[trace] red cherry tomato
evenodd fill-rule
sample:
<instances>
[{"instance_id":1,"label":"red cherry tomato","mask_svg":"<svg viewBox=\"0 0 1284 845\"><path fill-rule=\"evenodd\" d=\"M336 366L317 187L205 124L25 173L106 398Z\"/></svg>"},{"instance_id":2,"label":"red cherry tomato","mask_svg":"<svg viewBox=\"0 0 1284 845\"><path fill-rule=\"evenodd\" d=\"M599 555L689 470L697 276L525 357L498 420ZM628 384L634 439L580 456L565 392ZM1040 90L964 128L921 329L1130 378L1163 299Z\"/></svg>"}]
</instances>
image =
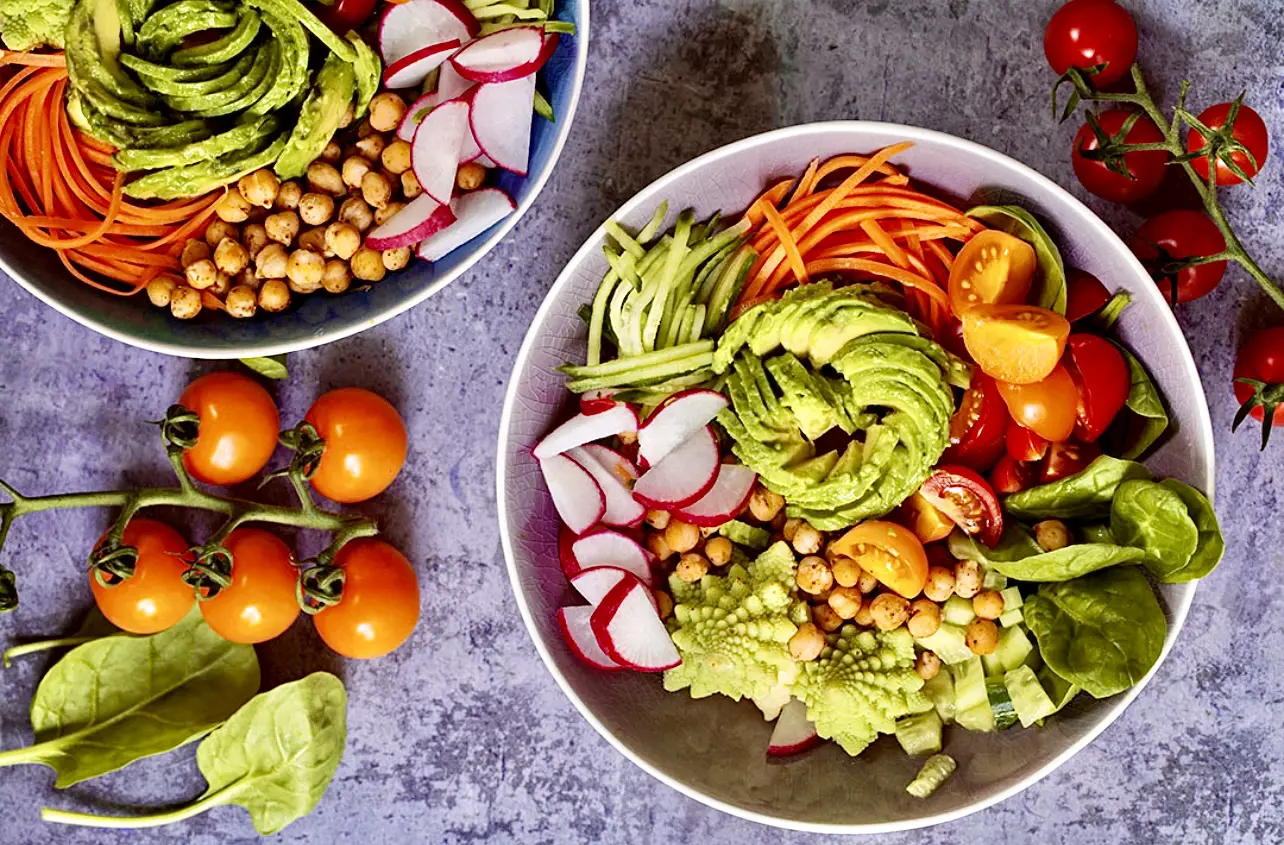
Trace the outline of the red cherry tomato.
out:
<instances>
[{"instance_id":1,"label":"red cherry tomato","mask_svg":"<svg viewBox=\"0 0 1284 845\"><path fill-rule=\"evenodd\" d=\"M181 579L190 566L184 557L189 545L180 533L168 525L152 519L137 517L129 521L122 535L121 545L136 547L138 555L133 575L104 587L94 574L90 574L90 586L97 605L107 619L118 628L132 634L151 634L166 630L181 620L190 610L195 601L195 591Z\"/></svg>"},{"instance_id":2,"label":"red cherry tomato","mask_svg":"<svg viewBox=\"0 0 1284 845\"><path fill-rule=\"evenodd\" d=\"M1080 183L1091 193L1109 201L1126 204L1135 202L1151 194L1161 183L1166 171L1167 152L1160 150L1129 152L1124 155L1124 163L1130 175L1124 175L1110 170L1105 162L1086 158L1083 154L1097 149L1099 145L1096 135L1090 125L1085 123L1076 135L1072 155L1073 170ZM1129 143L1157 143L1165 140L1153 122L1143 115L1133 125L1124 139ZM1110 109L1099 115L1099 122L1103 130L1112 137L1118 133L1132 113L1122 109Z\"/></svg>"},{"instance_id":3,"label":"red cherry tomato","mask_svg":"<svg viewBox=\"0 0 1284 845\"><path fill-rule=\"evenodd\" d=\"M983 471L993 464L1003 450L1008 414L993 378L976 369L973 375L971 386L965 393L958 409L950 422L950 446L943 457L946 462L960 464Z\"/></svg>"},{"instance_id":4,"label":"red cherry tomato","mask_svg":"<svg viewBox=\"0 0 1284 845\"><path fill-rule=\"evenodd\" d=\"M1110 301L1111 295L1102 282L1092 275L1079 269L1070 269L1067 274L1067 301L1065 318L1072 323L1096 313Z\"/></svg>"},{"instance_id":5,"label":"red cherry tomato","mask_svg":"<svg viewBox=\"0 0 1284 845\"><path fill-rule=\"evenodd\" d=\"M1135 22L1127 11L1112 0L1072 0L1059 9L1050 20L1044 34L1045 55L1052 69L1060 74L1072 67L1086 70L1104 64L1101 70L1089 76L1091 83L1098 88L1110 85L1127 75L1137 53L1138 33Z\"/></svg>"},{"instance_id":6,"label":"red cherry tomato","mask_svg":"<svg viewBox=\"0 0 1284 845\"><path fill-rule=\"evenodd\" d=\"M313 617L315 627L324 642L335 652L350 658L376 658L393 651L408 639L417 623L420 610L419 586L413 567L398 550L381 540L363 537L345 544L335 559L335 564L346 572L343 590L339 603L322 610Z\"/></svg>"},{"instance_id":7,"label":"red cherry tomato","mask_svg":"<svg viewBox=\"0 0 1284 845\"><path fill-rule=\"evenodd\" d=\"M1227 247L1224 238L1214 222L1204 213L1192 210L1178 209L1159 214L1144 223L1130 241L1131 249L1149 270L1167 299L1172 302L1172 275L1164 273L1163 266L1173 261L1217 254ZM1222 279L1228 264L1224 261L1216 261L1181 269L1177 274L1177 302L1188 302L1206 295L1214 289Z\"/></svg>"},{"instance_id":8,"label":"red cherry tomato","mask_svg":"<svg viewBox=\"0 0 1284 845\"><path fill-rule=\"evenodd\" d=\"M1081 471L1101 454L1101 448L1095 443L1081 443L1073 441L1053 443L1043 464L1039 479L1040 483L1049 483Z\"/></svg>"},{"instance_id":9,"label":"red cherry tomato","mask_svg":"<svg viewBox=\"0 0 1284 845\"><path fill-rule=\"evenodd\" d=\"M1006 437L1006 453L1018 462L1029 462L1041 460L1048 450L1049 441L1027 428L1011 420L1007 428Z\"/></svg>"},{"instance_id":10,"label":"red cherry tomato","mask_svg":"<svg viewBox=\"0 0 1284 845\"><path fill-rule=\"evenodd\" d=\"M298 573L290 548L274 534L258 528L236 528L223 543L232 556L231 584L221 589L215 596L200 603L201 612L207 624L222 637L231 642L251 644L263 642L277 637L289 628L300 613L296 592Z\"/></svg>"},{"instance_id":11,"label":"red cherry tomato","mask_svg":"<svg viewBox=\"0 0 1284 845\"><path fill-rule=\"evenodd\" d=\"M317 4L312 6L317 15L332 31L341 36L363 25L374 11L376 0L334 0L333 5Z\"/></svg>"},{"instance_id":12,"label":"red cherry tomato","mask_svg":"<svg viewBox=\"0 0 1284 845\"><path fill-rule=\"evenodd\" d=\"M1251 180L1265 163L1269 152L1268 130L1261 116L1250 107L1241 104L1232 129L1232 137L1241 143L1251 154L1252 160L1240 150L1231 151L1231 159ZM1198 121L1216 132L1226 125L1231 103L1222 103L1208 108L1198 116ZM1216 165L1216 185L1234 185L1243 181L1219 158ZM1203 149L1207 143L1207 138L1199 131L1191 128L1187 137L1187 147L1192 153ZM1192 160L1191 165L1203 179L1208 180L1208 162L1206 157Z\"/></svg>"},{"instance_id":13,"label":"red cherry tomato","mask_svg":"<svg viewBox=\"0 0 1284 845\"><path fill-rule=\"evenodd\" d=\"M1047 378L1032 384L1016 385L999 382L999 391L1013 420L1051 442L1060 442L1068 439L1074 430L1079 394L1074 381L1064 366L1059 363Z\"/></svg>"},{"instance_id":14,"label":"red cherry tomato","mask_svg":"<svg viewBox=\"0 0 1284 845\"><path fill-rule=\"evenodd\" d=\"M1018 462L1010 455L1005 453L999 459L989 474L989 481L993 489L999 494L1007 495L1018 492L1031 485L1034 480L1038 475L1039 469L1038 464Z\"/></svg>"},{"instance_id":15,"label":"red cherry tomato","mask_svg":"<svg viewBox=\"0 0 1284 845\"><path fill-rule=\"evenodd\" d=\"M1264 382L1268 385L1284 383L1284 325L1265 329L1255 334L1239 348L1234 369L1234 378L1249 378ZM1236 381L1233 388L1236 399L1241 405L1253 395L1253 387ZM1272 421L1273 426L1284 426L1284 403L1276 407ZM1252 418L1259 421L1263 420L1264 410L1260 405L1250 411Z\"/></svg>"},{"instance_id":16,"label":"red cherry tomato","mask_svg":"<svg viewBox=\"0 0 1284 845\"><path fill-rule=\"evenodd\" d=\"M1131 377L1128 365L1118 347L1106 339L1090 334L1072 334L1067 342L1067 368L1080 391L1076 415L1075 436L1081 441L1092 442L1098 439L1124 406L1131 387Z\"/></svg>"},{"instance_id":17,"label":"red cherry tomato","mask_svg":"<svg viewBox=\"0 0 1284 845\"><path fill-rule=\"evenodd\" d=\"M180 397L179 404L198 415L200 421L197 442L183 454L184 465L192 476L203 483L225 486L241 483L259 472L272 456L278 441L279 415L273 399L260 384L247 376L234 372L216 372L202 376L190 384Z\"/></svg>"},{"instance_id":18,"label":"red cherry tomato","mask_svg":"<svg viewBox=\"0 0 1284 845\"><path fill-rule=\"evenodd\" d=\"M983 477L968 467L957 465L938 466L918 490L926 500L946 515L967 534L976 536L988 546L996 546L1003 532L1003 515L994 491Z\"/></svg>"}]
</instances>

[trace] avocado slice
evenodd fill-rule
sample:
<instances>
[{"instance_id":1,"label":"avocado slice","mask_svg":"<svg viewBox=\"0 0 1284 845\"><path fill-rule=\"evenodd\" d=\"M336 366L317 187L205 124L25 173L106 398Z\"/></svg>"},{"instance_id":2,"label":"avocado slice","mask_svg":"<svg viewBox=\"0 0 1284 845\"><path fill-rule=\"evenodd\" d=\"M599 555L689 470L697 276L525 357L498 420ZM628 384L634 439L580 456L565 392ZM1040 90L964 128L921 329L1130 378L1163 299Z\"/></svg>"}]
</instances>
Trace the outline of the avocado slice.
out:
<instances>
[{"instance_id":1,"label":"avocado slice","mask_svg":"<svg viewBox=\"0 0 1284 845\"><path fill-rule=\"evenodd\" d=\"M355 53L354 70L356 78L356 98L354 106L354 119L360 119L365 115L369 104L377 92L382 72L382 63L372 48L356 32L349 32L347 38Z\"/></svg>"},{"instance_id":2,"label":"avocado slice","mask_svg":"<svg viewBox=\"0 0 1284 845\"><path fill-rule=\"evenodd\" d=\"M209 161L156 171L126 185L124 191L126 195L139 199L159 199L164 200L202 195L237 180L243 175L266 166L274 161L286 146L287 136L282 134L269 144L255 151L232 153Z\"/></svg>"},{"instance_id":3,"label":"avocado slice","mask_svg":"<svg viewBox=\"0 0 1284 845\"><path fill-rule=\"evenodd\" d=\"M67 32L65 55L71 84L78 89L97 98L116 102L104 104L104 111L118 111L120 119L136 123L148 123L148 118L160 120L157 115L142 116L148 109L155 110L156 99L122 71L117 59L120 53L120 23L115 3L110 0L80 0L72 12ZM136 109L139 113L133 118L126 116L134 114Z\"/></svg>"},{"instance_id":4,"label":"avocado slice","mask_svg":"<svg viewBox=\"0 0 1284 845\"><path fill-rule=\"evenodd\" d=\"M166 104L175 111L207 118L243 111L248 96L266 82L270 85L269 73L279 57L279 49L276 41L268 41L255 51L253 61L247 73L223 90L214 93L184 97L165 97ZM251 102L255 102L267 90L265 86Z\"/></svg>"},{"instance_id":5,"label":"avocado slice","mask_svg":"<svg viewBox=\"0 0 1284 845\"><path fill-rule=\"evenodd\" d=\"M249 5L264 11L296 19L332 52L337 57L346 63L352 64L356 58L353 47L337 35L298 0L245 0Z\"/></svg>"},{"instance_id":6,"label":"avocado slice","mask_svg":"<svg viewBox=\"0 0 1284 845\"><path fill-rule=\"evenodd\" d=\"M235 66L235 60L213 65L200 65L179 68L168 64L155 63L131 54L123 53L120 57L120 63L143 79L143 84L150 87L150 80L158 80L177 83L196 82L206 81L217 77Z\"/></svg>"},{"instance_id":7,"label":"avocado slice","mask_svg":"<svg viewBox=\"0 0 1284 845\"><path fill-rule=\"evenodd\" d=\"M273 84L260 100L247 111L252 114L266 114L284 106L306 90L309 79L309 45L307 33L297 20L272 14L265 11L261 17L275 37L281 52L281 67L274 80Z\"/></svg>"},{"instance_id":8,"label":"avocado slice","mask_svg":"<svg viewBox=\"0 0 1284 845\"><path fill-rule=\"evenodd\" d=\"M313 88L301 108L297 123L286 147L274 168L279 177L287 179L302 176L310 163L318 157L333 136L353 98L356 83L353 66L336 54L330 54L318 73Z\"/></svg>"},{"instance_id":9,"label":"avocado slice","mask_svg":"<svg viewBox=\"0 0 1284 845\"><path fill-rule=\"evenodd\" d=\"M248 48L255 38L261 25L261 19L257 12L249 8L242 8L235 28L214 41L206 44L174 51L170 57L171 63L180 67L218 64L232 59Z\"/></svg>"},{"instance_id":10,"label":"avocado slice","mask_svg":"<svg viewBox=\"0 0 1284 845\"><path fill-rule=\"evenodd\" d=\"M152 91L165 97L184 98L196 98L207 95L212 95L227 89L249 74L257 54L248 52L229 65L210 66L215 69L226 68L223 72L205 79L190 81L175 81L162 77L139 74L143 85Z\"/></svg>"},{"instance_id":11,"label":"avocado slice","mask_svg":"<svg viewBox=\"0 0 1284 845\"><path fill-rule=\"evenodd\" d=\"M231 29L238 23L238 15L225 4L209 0L180 0L159 10L144 21L137 33L137 48L154 58L159 58L167 54L191 34L209 29Z\"/></svg>"},{"instance_id":12,"label":"avocado slice","mask_svg":"<svg viewBox=\"0 0 1284 845\"><path fill-rule=\"evenodd\" d=\"M74 114L83 121L90 134L122 150L134 147L147 147L151 148L179 146L209 137L213 132L205 120L192 120L152 127L141 127L114 120L95 107L92 102L76 91L68 99L69 116Z\"/></svg>"},{"instance_id":13,"label":"avocado slice","mask_svg":"<svg viewBox=\"0 0 1284 845\"><path fill-rule=\"evenodd\" d=\"M155 149L122 149L114 155L113 161L117 169L126 172L176 167L217 158L238 151L259 149L265 140L278 134L281 126L280 119L275 116L266 116L239 125L211 137L181 146Z\"/></svg>"}]
</instances>

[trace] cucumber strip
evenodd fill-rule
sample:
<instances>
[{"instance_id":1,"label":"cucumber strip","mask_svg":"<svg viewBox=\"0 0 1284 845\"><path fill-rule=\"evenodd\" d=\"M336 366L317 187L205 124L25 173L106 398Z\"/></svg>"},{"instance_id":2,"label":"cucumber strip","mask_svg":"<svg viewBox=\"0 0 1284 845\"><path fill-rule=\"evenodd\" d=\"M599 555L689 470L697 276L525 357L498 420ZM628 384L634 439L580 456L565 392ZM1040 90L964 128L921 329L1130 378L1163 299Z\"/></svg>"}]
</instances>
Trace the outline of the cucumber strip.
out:
<instances>
[{"instance_id":1,"label":"cucumber strip","mask_svg":"<svg viewBox=\"0 0 1284 845\"><path fill-rule=\"evenodd\" d=\"M1012 610L1002 613L998 621L1003 628L1009 628L1019 624L1024 621L1022 608L1017 608Z\"/></svg>"},{"instance_id":2,"label":"cucumber strip","mask_svg":"<svg viewBox=\"0 0 1284 845\"><path fill-rule=\"evenodd\" d=\"M746 278L758 256L756 250L746 244L737 249L721 274L709 298L706 320L706 334L715 334L719 332L727 320L732 305L739 296Z\"/></svg>"},{"instance_id":3,"label":"cucumber strip","mask_svg":"<svg viewBox=\"0 0 1284 845\"><path fill-rule=\"evenodd\" d=\"M700 269L694 280L693 286L695 293L693 302L708 305L710 296L715 288L727 261L735 249L735 244L731 244L714 254Z\"/></svg>"},{"instance_id":4,"label":"cucumber strip","mask_svg":"<svg viewBox=\"0 0 1284 845\"><path fill-rule=\"evenodd\" d=\"M717 229L721 216L721 210L714 212L707 220L694 227L691 240L693 244L703 241L712 235Z\"/></svg>"},{"instance_id":5,"label":"cucumber strip","mask_svg":"<svg viewBox=\"0 0 1284 845\"><path fill-rule=\"evenodd\" d=\"M480 23L478 37L509 29L533 26L541 26L546 33L551 33L575 35L577 31L575 24L567 21L545 19L539 22L511 20L505 20L501 18Z\"/></svg>"},{"instance_id":6,"label":"cucumber strip","mask_svg":"<svg viewBox=\"0 0 1284 845\"><path fill-rule=\"evenodd\" d=\"M511 15L523 21L532 20L542 20L546 16L540 9L524 9L510 3L499 3L472 10L475 18L479 21L483 21Z\"/></svg>"},{"instance_id":7,"label":"cucumber strip","mask_svg":"<svg viewBox=\"0 0 1284 845\"><path fill-rule=\"evenodd\" d=\"M710 340L657 351L629 358L623 358L590 366L565 365L559 369L572 378L583 378L627 374L644 370L652 366L667 364L707 352L712 353L715 343Z\"/></svg>"},{"instance_id":8,"label":"cucumber strip","mask_svg":"<svg viewBox=\"0 0 1284 845\"><path fill-rule=\"evenodd\" d=\"M244 9L237 26L219 39L199 46L177 50L169 56L171 63L177 66L207 65L218 64L233 59L250 46L259 31L261 19L258 13L252 9Z\"/></svg>"},{"instance_id":9,"label":"cucumber strip","mask_svg":"<svg viewBox=\"0 0 1284 845\"><path fill-rule=\"evenodd\" d=\"M928 797L946 781L956 770L957 764L952 757L942 754L935 754L926 760L915 778L906 788L906 792L917 798L924 799Z\"/></svg>"},{"instance_id":10,"label":"cucumber strip","mask_svg":"<svg viewBox=\"0 0 1284 845\"><path fill-rule=\"evenodd\" d=\"M555 0L539 0L538 8L547 15L550 16L554 13Z\"/></svg>"},{"instance_id":11,"label":"cucumber strip","mask_svg":"<svg viewBox=\"0 0 1284 845\"><path fill-rule=\"evenodd\" d=\"M622 228L619 223L612 219L608 219L604 225L607 233L615 240L622 251L632 254L636 260L644 257L646 253L645 248Z\"/></svg>"},{"instance_id":12,"label":"cucumber strip","mask_svg":"<svg viewBox=\"0 0 1284 845\"><path fill-rule=\"evenodd\" d=\"M672 376L710 367L713 355L711 351L679 359L670 363L657 365L637 371L599 377L579 379L567 383L567 387L570 391L578 393L593 390L627 386L642 386L666 380Z\"/></svg>"},{"instance_id":13,"label":"cucumber strip","mask_svg":"<svg viewBox=\"0 0 1284 845\"><path fill-rule=\"evenodd\" d=\"M608 273L601 284L593 301L592 312L589 324L588 346L586 362L588 366L594 366L601 363L601 353L603 329L604 322L612 294L619 280L619 275L613 271Z\"/></svg>"},{"instance_id":14,"label":"cucumber strip","mask_svg":"<svg viewBox=\"0 0 1284 845\"><path fill-rule=\"evenodd\" d=\"M641 387L623 389L614 395L620 400L646 406L658 405L674 393L693 387L711 385L712 369L704 368L689 373L671 378L662 382Z\"/></svg>"},{"instance_id":15,"label":"cucumber strip","mask_svg":"<svg viewBox=\"0 0 1284 845\"><path fill-rule=\"evenodd\" d=\"M702 304L692 306L688 306L691 310L693 314L693 320L686 333L685 342L689 344L699 341L703 333L706 314L706 306Z\"/></svg>"},{"instance_id":16,"label":"cucumber strip","mask_svg":"<svg viewBox=\"0 0 1284 845\"><path fill-rule=\"evenodd\" d=\"M535 113L546 120L551 123L556 123L555 115L552 105L540 91L536 90L534 94L533 106Z\"/></svg>"},{"instance_id":17,"label":"cucumber strip","mask_svg":"<svg viewBox=\"0 0 1284 845\"><path fill-rule=\"evenodd\" d=\"M648 223L640 230L637 236L637 240L643 244L647 244L654 239L659 232L664 220L667 216L668 210L668 202L666 200L657 207Z\"/></svg>"},{"instance_id":18,"label":"cucumber strip","mask_svg":"<svg viewBox=\"0 0 1284 845\"><path fill-rule=\"evenodd\" d=\"M671 298L679 269L687 253L689 237L694 220L694 213L689 208L680 213L673 237L673 243L666 258L661 277L660 287L648 313L644 336L644 348L656 349L657 339L666 335L674 317Z\"/></svg>"},{"instance_id":19,"label":"cucumber strip","mask_svg":"<svg viewBox=\"0 0 1284 845\"><path fill-rule=\"evenodd\" d=\"M627 333L628 323L624 308L625 301L631 290L627 284L621 284L616 287L613 293L609 308L609 315L611 327L617 340L617 354L621 357L626 357L633 354L630 339Z\"/></svg>"}]
</instances>

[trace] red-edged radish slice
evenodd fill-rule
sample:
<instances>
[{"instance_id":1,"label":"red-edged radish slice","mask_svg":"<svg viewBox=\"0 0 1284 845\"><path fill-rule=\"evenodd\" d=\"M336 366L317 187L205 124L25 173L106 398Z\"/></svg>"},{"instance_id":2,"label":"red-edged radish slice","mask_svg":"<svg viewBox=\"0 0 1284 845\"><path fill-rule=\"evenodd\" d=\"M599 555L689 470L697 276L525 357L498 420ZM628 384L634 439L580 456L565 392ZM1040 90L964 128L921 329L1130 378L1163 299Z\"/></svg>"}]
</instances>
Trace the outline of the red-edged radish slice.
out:
<instances>
[{"instance_id":1,"label":"red-edged radish slice","mask_svg":"<svg viewBox=\"0 0 1284 845\"><path fill-rule=\"evenodd\" d=\"M605 499L601 489L591 475L577 463L563 455L554 455L540 461L540 466L557 511L565 525L576 534L583 534L599 522L605 511Z\"/></svg>"},{"instance_id":2,"label":"red-edged radish slice","mask_svg":"<svg viewBox=\"0 0 1284 845\"><path fill-rule=\"evenodd\" d=\"M445 63L452 53L460 47L461 42L456 38L444 42L427 46L411 53L386 67L383 76L383 83L386 88L401 89L420 85L431 71Z\"/></svg>"},{"instance_id":3,"label":"red-edged radish slice","mask_svg":"<svg viewBox=\"0 0 1284 845\"><path fill-rule=\"evenodd\" d=\"M637 671L658 672L675 667L681 663L681 658L658 614L649 590L643 584L625 580L613 588L593 612L590 622L593 632L606 654L618 664Z\"/></svg>"},{"instance_id":4,"label":"red-edged radish slice","mask_svg":"<svg viewBox=\"0 0 1284 845\"><path fill-rule=\"evenodd\" d=\"M396 131L397 138L409 142L413 141L414 134L419 124L433 108L450 100L463 98L475 84L461 78L448 62L440 66L436 90L418 97L407 109ZM475 141L470 141L470 146L475 147Z\"/></svg>"},{"instance_id":5,"label":"red-edged radish slice","mask_svg":"<svg viewBox=\"0 0 1284 845\"><path fill-rule=\"evenodd\" d=\"M575 656L592 667L608 671L618 671L625 668L609 657L598 642L591 626L591 619L594 608L590 606L562 607L557 612L557 621L570 649Z\"/></svg>"},{"instance_id":6,"label":"red-edged radish slice","mask_svg":"<svg viewBox=\"0 0 1284 845\"><path fill-rule=\"evenodd\" d=\"M560 425L535 446L533 453L538 460L564 452L574 447L623 433L636 431L638 421L636 413L627 404L619 403L613 411L590 415L578 414Z\"/></svg>"},{"instance_id":7,"label":"red-edged radish slice","mask_svg":"<svg viewBox=\"0 0 1284 845\"><path fill-rule=\"evenodd\" d=\"M629 488L615 472L599 463L584 447L575 447L563 453L589 471L603 492L606 508L601 520L605 525L628 527L640 525L645 518L646 508L634 499Z\"/></svg>"},{"instance_id":8,"label":"red-edged radish slice","mask_svg":"<svg viewBox=\"0 0 1284 845\"><path fill-rule=\"evenodd\" d=\"M455 216L450 206L441 204L425 193L413 200L382 225L371 231L367 237L366 244L373 249L383 250L411 246L446 228L455 222Z\"/></svg>"},{"instance_id":9,"label":"red-edged radish slice","mask_svg":"<svg viewBox=\"0 0 1284 845\"><path fill-rule=\"evenodd\" d=\"M521 78L536 72L540 66L544 50L543 27L528 26L502 30L475 40L451 57L451 63L461 76L476 82L487 83L499 83Z\"/></svg>"},{"instance_id":10,"label":"red-edged radish slice","mask_svg":"<svg viewBox=\"0 0 1284 845\"><path fill-rule=\"evenodd\" d=\"M638 479L639 473L637 466L630 460L619 452L606 446L595 443L585 444L583 448L587 451L603 466L614 473L623 484L630 487Z\"/></svg>"},{"instance_id":11,"label":"red-edged radish slice","mask_svg":"<svg viewBox=\"0 0 1284 845\"><path fill-rule=\"evenodd\" d=\"M582 569L574 554L573 545L578 536L563 523L559 526L558 545L558 552L559 562L564 573L568 579L579 573Z\"/></svg>"},{"instance_id":12,"label":"red-edged radish slice","mask_svg":"<svg viewBox=\"0 0 1284 845\"><path fill-rule=\"evenodd\" d=\"M675 394L667 399L646 420L640 428L638 435L639 457L654 466L673 450L711 422L729 404L726 397L713 390L694 388Z\"/></svg>"},{"instance_id":13,"label":"red-edged radish slice","mask_svg":"<svg viewBox=\"0 0 1284 845\"><path fill-rule=\"evenodd\" d=\"M535 86L535 74L529 75L512 81L479 85L473 96L473 107L470 117L473 134L484 155L498 166L519 176L527 175Z\"/></svg>"},{"instance_id":14,"label":"red-edged radish slice","mask_svg":"<svg viewBox=\"0 0 1284 845\"><path fill-rule=\"evenodd\" d=\"M580 412L591 414L610 409L618 400L613 398L616 392L613 388L587 391L579 395Z\"/></svg>"},{"instance_id":15,"label":"red-edged radish slice","mask_svg":"<svg viewBox=\"0 0 1284 845\"><path fill-rule=\"evenodd\" d=\"M663 510L679 509L695 503L713 487L719 474L720 456L716 437L712 429L706 426L641 475L633 488L633 497L648 508Z\"/></svg>"},{"instance_id":16,"label":"red-edged radish slice","mask_svg":"<svg viewBox=\"0 0 1284 845\"><path fill-rule=\"evenodd\" d=\"M772 732L767 752L769 756L778 757L789 756L803 752L820 744L821 740L813 724L808 720L806 705L797 699L791 699L784 706Z\"/></svg>"},{"instance_id":17,"label":"red-edged radish slice","mask_svg":"<svg viewBox=\"0 0 1284 845\"><path fill-rule=\"evenodd\" d=\"M411 153L412 167L416 178L425 193L441 203L449 203L454 189L460 145L468 131L468 104L460 100L453 100L442 104L432 110L421 122L415 133Z\"/></svg>"},{"instance_id":18,"label":"red-edged radish slice","mask_svg":"<svg viewBox=\"0 0 1284 845\"><path fill-rule=\"evenodd\" d=\"M751 469L742 465L724 464L719 469L717 480L707 493L698 501L675 511L674 515L684 522L703 527L717 527L729 521L739 514L749 501L757 476Z\"/></svg>"},{"instance_id":19,"label":"red-edged radish slice","mask_svg":"<svg viewBox=\"0 0 1284 845\"><path fill-rule=\"evenodd\" d=\"M615 567L628 571L649 587L653 585L651 565L655 557L631 537L606 529L598 529L573 540L571 553L581 571L601 567Z\"/></svg>"},{"instance_id":20,"label":"red-edged radish slice","mask_svg":"<svg viewBox=\"0 0 1284 845\"><path fill-rule=\"evenodd\" d=\"M498 188L483 188L455 198L451 203L457 220L455 225L423 240L418 248L418 256L425 260L434 262L481 234L513 212L516 206L510 197Z\"/></svg>"},{"instance_id":21,"label":"red-edged radish slice","mask_svg":"<svg viewBox=\"0 0 1284 845\"><path fill-rule=\"evenodd\" d=\"M478 25L471 13L457 0L409 0L403 3L388 5L380 21L378 39L384 66L389 67L427 45L434 45L454 40L464 44L472 38Z\"/></svg>"},{"instance_id":22,"label":"red-edged radish slice","mask_svg":"<svg viewBox=\"0 0 1284 845\"><path fill-rule=\"evenodd\" d=\"M600 604L614 587L623 581L641 582L654 606L659 607L654 595L646 584L639 581L633 573L614 566L600 566L585 569L569 580L572 585L586 601L595 607Z\"/></svg>"}]
</instances>

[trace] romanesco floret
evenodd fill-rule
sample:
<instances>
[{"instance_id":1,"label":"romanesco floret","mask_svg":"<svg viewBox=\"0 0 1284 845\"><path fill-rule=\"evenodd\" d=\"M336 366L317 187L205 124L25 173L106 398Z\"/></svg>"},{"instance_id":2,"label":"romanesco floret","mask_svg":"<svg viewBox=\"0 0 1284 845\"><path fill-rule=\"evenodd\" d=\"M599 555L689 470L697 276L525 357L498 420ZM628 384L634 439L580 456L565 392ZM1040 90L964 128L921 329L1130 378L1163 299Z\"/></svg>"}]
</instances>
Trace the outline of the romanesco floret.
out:
<instances>
[{"instance_id":1,"label":"romanesco floret","mask_svg":"<svg viewBox=\"0 0 1284 845\"><path fill-rule=\"evenodd\" d=\"M11 50L26 51L42 46L62 48L64 44L64 36L73 4L72 0L0 0L0 40Z\"/></svg>"},{"instance_id":2,"label":"romanesco floret","mask_svg":"<svg viewBox=\"0 0 1284 845\"><path fill-rule=\"evenodd\" d=\"M675 605L669 631L682 659L681 665L664 673L664 687L671 692L689 688L694 699L720 692L736 700L744 697L767 699L776 685L789 682L798 669L786 645L808 613L805 604L794 597L795 557L787 544L779 541L746 566L733 565L725 576L709 575L690 585L673 576L669 582Z\"/></svg>"},{"instance_id":3,"label":"romanesco floret","mask_svg":"<svg viewBox=\"0 0 1284 845\"><path fill-rule=\"evenodd\" d=\"M818 660L804 663L793 694L807 705L807 714L821 737L835 740L849 754L856 756L882 733L892 733L896 718L930 707L921 691L923 681L914 670L915 651L912 636L903 628L888 632L861 631L851 624L828 636L828 644Z\"/></svg>"}]
</instances>

